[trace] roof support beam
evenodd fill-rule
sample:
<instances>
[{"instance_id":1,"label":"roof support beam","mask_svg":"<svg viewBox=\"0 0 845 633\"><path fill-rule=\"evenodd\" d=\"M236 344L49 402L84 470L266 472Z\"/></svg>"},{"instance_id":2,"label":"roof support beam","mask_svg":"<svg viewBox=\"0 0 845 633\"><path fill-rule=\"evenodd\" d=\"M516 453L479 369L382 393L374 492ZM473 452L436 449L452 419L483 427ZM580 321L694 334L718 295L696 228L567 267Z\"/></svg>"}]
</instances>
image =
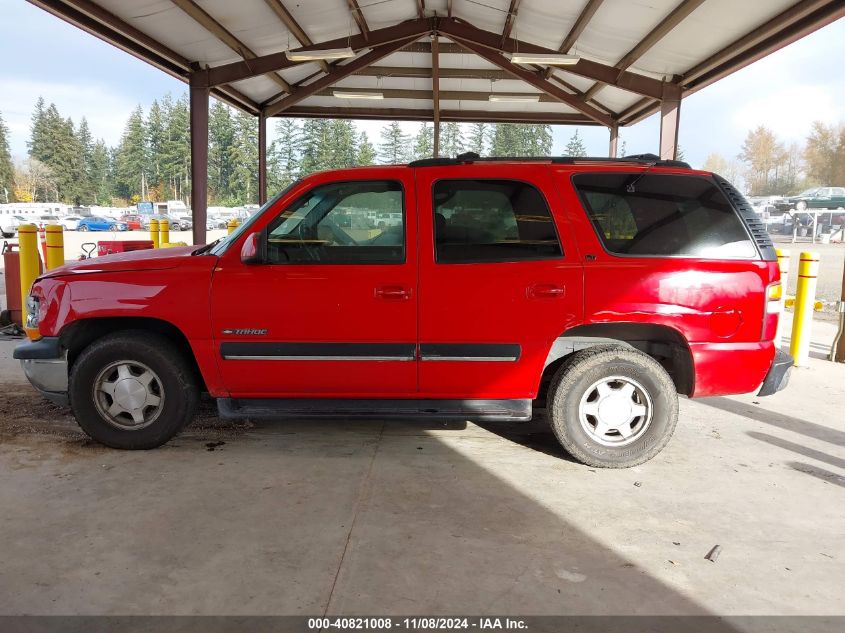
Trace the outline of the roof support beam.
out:
<instances>
[{"instance_id":1,"label":"roof support beam","mask_svg":"<svg viewBox=\"0 0 845 633\"><path fill-rule=\"evenodd\" d=\"M301 106L295 106L284 111L284 116L307 118L330 118L374 120L432 121L432 110L428 108L421 109L377 108L356 108ZM439 115L442 122L499 122L589 125L597 125L595 121L583 115L576 113L513 112L459 110L442 110Z\"/></svg>"},{"instance_id":2,"label":"roof support beam","mask_svg":"<svg viewBox=\"0 0 845 633\"><path fill-rule=\"evenodd\" d=\"M505 41L509 38L516 20L519 7L521 0L511 0L502 33L501 46L504 46Z\"/></svg>"},{"instance_id":3,"label":"roof support beam","mask_svg":"<svg viewBox=\"0 0 845 633\"><path fill-rule=\"evenodd\" d=\"M613 158L617 158L618 150L618 125L613 127L609 128L609 148L608 157Z\"/></svg>"},{"instance_id":4,"label":"roof support beam","mask_svg":"<svg viewBox=\"0 0 845 633\"><path fill-rule=\"evenodd\" d=\"M189 92L190 140L191 172L191 206L193 217L192 235L194 244L198 245L205 244L206 240L208 169L209 109L209 88L191 85Z\"/></svg>"},{"instance_id":5,"label":"roof support beam","mask_svg":"<svg viewBox=\"0 0 845 633\"><path fill-rule=\"evenodd\" d=\"M659 143L660 158L664 160L676 160L677 156L681 100L681 88L674 84L666 84L666 94L661 103L660 138Z\"/></svg>"},{"instance_id":6,"label":"roof support beam","mask_svg":"<svg viewBox=\"0 0 845 633\"><path fill-rule=\"evenodd\" d=\"M209 14L192 0L170 0L183 11L235 52L246 60L256 59L257 55L248 47L239 40ZM292 89L289 83L275 73L271 73L267 76L284 90L290 93Z\"/></svg>"},{"instance_id":7,"label":"roof support beam","mask_svg":"<svg viewBox=\"0 0 845 633\"><path fill-rule=\"evenodd\" d=\"M294 36L301 45L308 46L313 44L310 38L290 13L281 0L265 0L266 4L279 18L286 27ZM329 73L329 66L326 61L322 60L318 62L323 72Z\"/></svg>"},{"instance_id":8,"label":"roof support beam","mask_svg":"<svg viewBox=\"0 0 845 633\"><path fill-rule=\"evenodd\" d=\"M564 39L558 51L563 54L568 54L592 18L605 0L588 0L569 32ZM545 76L548 80L555 69L550 66L545 71Z\"/></svg>"},{"instance_id":9,"label":"roof support beam","mask_svg":"<svg viewBox=\"0 0 845 633\"><path fill-rule=\"evenodd\" d=\"M435 101L435 91L422 89L388 89L382 88L368 89L350 88L356 92L369 93L380 93L387 99L402 99ZM488 101L488 92L461 90L437 90L438 101ZM522 92L508 91L500 94L519 96L533 95L538 97L540 103L561 103L558 99L544 93L539 94L532 92ZM333 88L327 88L314 93L314 96L333 96Z\"/></svg>"},{"instance_id":10,"label":"roof support beam","mask_svg":"<svg viewBox=\"0 0 845 633\"><path fill-rule=\"evenodd\" d=\"M576 64L566 66L566 72L581 76L612 85L624 90L655 98L662 98L662 82L646 76L621 70L582 58ZM511 38L506 38L504 45L501 45L501 35L483 30L458 19L440 19L437 25L438 32L461 43L469 41L493 51L513 53L518 50L525 53L558 54L558 51Z\"/></svg>"},{"instance_id":11,"label":"roof support beam","mask_svg":"<svg viewBox=\"0 0 845 633\"><path fill-rule=\"evenodd\" d=\"M633 64L702 4L705 0L684 0L672 11L625 55L621 60L615 64L615 68L624 71ZM587 100L591 99L604 87L604 83L596 83L583 94Z\"/></svg>"},{"instance_id":12,"label":"roof support beam","mask_svg":"<svg viewBox=\"0 0 845 633\"><path fill-rule=\"evenodd\" d=\"M483 46L471 41L458 40L459 44L509 73L514 77L520 79L560 101L581 112L600 124L610 127L616 124L612 118L588 104L581 99L565 91L529 70L520 67L512 63L500 53L490 50Z\"/></svg>"},{"instance_id":13,"label":"roof support beam","mask_svg":"<svg viewBox=\"0 0 845 633\"><path fill-rule=\"evenodd\" d=\"M405 46L411 41L431 32L431 24L429 20L414 19L391 27L370 31L366 41L362 34L344 37L303 47L297 50L302 51L338 48L349 46L354 50L371 47L376 47L402 40ZM209 68L206 75L209 87L241 80L298 65L306 62L295 62L288 60L285 52L279 52L243 61Z\"/></svg>"},{"instance_id":14,"label":"roof support beam","mask_svg":"<svg viewBox=\"0 0 845 633\"><path fill-rule=\"evenodd\" d=\"M425 0L416 0L417 6L418 17L420 18L424 18L425 16Z\"/></svg>"},{"instance_id":15,"label":"roof support beam","mask_svg":"<svg viewBox=\"0 0 845 633\"><path fill-rule=\"evenodd\" d=\"M258 199L259 205L264 205L267 200L267 119L266 115L263 111L259 114L258 121Z\"/></svg>"},{"instance_id":16,"label":"roof support beam","mask_svg":"<svg viewBox=\"0 0 845 633\"><path fill-rule=\"evenodd\" d=\"M439 157L440 145L440 101L439 78L439 44L436 32L432 37L432 59L431 63L432 79L433 125L433 157Z\"/></svg>"},{"instance_id":17,"label":"roof support beam","mask_svg":"<svg viewBox=\"0 0 845 633\"><path fill-rule=\"evenodd\" d=\"M366 54L360 56L341 66L335 66L330 73L307 85L299 86L289 95L283 99L269 106L265 110L266 116L274 116L286 110L319 91L334 84L358 70L371 64L400 49L406 43L405 39L374 48Z\"/></svg>"},{"instance_id":18,"label":"roof support beam","mask_svg":"<svg viewBox=\"0 0 845 633\"><path fill-rule=\"evenodd\" d=\"M358 26L361 35L365 42L369 41L369 37L370 31L357 0L346 0L353 18Z\"/></svg>"}]
</instances>

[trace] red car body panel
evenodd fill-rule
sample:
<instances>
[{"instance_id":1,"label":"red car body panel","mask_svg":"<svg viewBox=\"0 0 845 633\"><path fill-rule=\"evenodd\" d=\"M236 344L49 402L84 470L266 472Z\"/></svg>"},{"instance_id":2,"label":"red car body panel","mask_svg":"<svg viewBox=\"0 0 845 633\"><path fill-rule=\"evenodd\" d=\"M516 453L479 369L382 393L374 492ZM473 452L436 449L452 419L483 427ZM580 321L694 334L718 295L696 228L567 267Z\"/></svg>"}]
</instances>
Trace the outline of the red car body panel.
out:
<instances>
[{"instance_id":1,"label":"red car body panel","mask_svg":"<svg viewBox=\"0 0 845 633\"><path fill-rule=\"evenodd\" d=\"M240 250L248 235L242 234L221 257L189 254L197 247L136 252L103 257L54 270L35 284L34 292L42 298L41 335L55 336L77 319L141 316L163 320L179 329L189 342L211 396L244 397L401 398L536 398L546 357L554 341L575 326L614 323L656 324L670 328L687 342L695 368L693 397L750 392L762 382L773 359L777 314L766 314L766 287L779 279L777 263L759 260L721 260L678 257L622 257L606 253L569 179L581 171L642 171L643 167L611 165L569 166L517 162L418 168L404 166L363 168L320 173L305 178L274 203L252 224L251 231L260 231L291 202L316 185L346 180L399 179L405 191L405 263L392 265L252 265L241 262ZM559 259L505 263L441 264L435 263L431 190L437 178L501 178L527 181L543 192L555 220L564 255ZM518 362L434 362L358 361L224 360L220 343L256 341L250 330L267 330L263 340L309 343L518 343L522 350ZM652 168L652 173L711 174L671 168Z\"/></svg>"}]
</instances>

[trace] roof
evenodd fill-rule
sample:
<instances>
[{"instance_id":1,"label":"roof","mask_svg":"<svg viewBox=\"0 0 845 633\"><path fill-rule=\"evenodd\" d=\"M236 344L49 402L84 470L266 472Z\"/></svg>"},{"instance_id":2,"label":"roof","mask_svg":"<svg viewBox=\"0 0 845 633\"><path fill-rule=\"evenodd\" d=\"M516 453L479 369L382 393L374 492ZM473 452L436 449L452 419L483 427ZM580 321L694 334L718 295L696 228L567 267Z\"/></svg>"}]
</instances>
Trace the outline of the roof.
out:
<instances>
[{"instance_id":1,"label":"roof","mask_svg":"<svg viewBox=\"0 0 845 633\"><path fill-rule=\"evenodd\" d=\"M617 125L633 124L659 109L660 99L685 96L845 15L845 3L838 0L652 0L646 3L627 0L405 0L238 0L29 0L36 5L187 82L209 87L214 95L248 112L279 116L432 120L436 110L441 121L507 121ZM335 61L290 62L283 52L289 49L347 48L355 49L357 57ZM576 55L580 60L572 66L532 66L511 63L505 53L561 53ZM334 89L382 93L382 100L337 98ZM538 101L521 103L489 101L489 94L535 96Z\"/></svg>"}]
</instances>

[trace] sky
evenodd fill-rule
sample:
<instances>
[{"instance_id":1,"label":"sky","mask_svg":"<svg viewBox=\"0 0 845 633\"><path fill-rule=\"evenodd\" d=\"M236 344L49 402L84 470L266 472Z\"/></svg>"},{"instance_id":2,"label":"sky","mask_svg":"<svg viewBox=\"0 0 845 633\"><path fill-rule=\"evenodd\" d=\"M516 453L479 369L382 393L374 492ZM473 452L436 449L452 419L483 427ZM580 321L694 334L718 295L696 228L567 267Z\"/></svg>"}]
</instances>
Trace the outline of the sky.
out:
<instances>
[{"instance_id":1,"label":"sky","mask_svg":"<svg viewBox=\"0 0 845 633\"><path fill-rule=\"evenodd\" d=\"M14 158L24 158L34 104L40 96L55 104L63 116L70 116L76 123L85 115L95 138L102 138L110 145L117 145L129 114L139 103L146 111L153 100L170 93L177 95L185 91L187 85L21 0L0 0L0 111L11 132L10 144ZM699 167L712 151L730 158L737 155L748 130L761 124L771 128L784 142L803 141L815 119L832 124L845 122L845 82L842 78L842 64L845 59L845 19L840 20L683 100L679 140L686 160ZM606 128L586 126L554 126L553 154L562 154L570 137L578 128L590 155L607 155L608 135ZM657 152L659 132L657 115L636 125L620 129L620 143L625 140L627 153ZM378 144L381 122L357 122L358 128L366 131L373 143ZM407 133L414 133L420 124L403 123ZM272 125L268 137L273 139Z\"/></svg>"}]
</instances>

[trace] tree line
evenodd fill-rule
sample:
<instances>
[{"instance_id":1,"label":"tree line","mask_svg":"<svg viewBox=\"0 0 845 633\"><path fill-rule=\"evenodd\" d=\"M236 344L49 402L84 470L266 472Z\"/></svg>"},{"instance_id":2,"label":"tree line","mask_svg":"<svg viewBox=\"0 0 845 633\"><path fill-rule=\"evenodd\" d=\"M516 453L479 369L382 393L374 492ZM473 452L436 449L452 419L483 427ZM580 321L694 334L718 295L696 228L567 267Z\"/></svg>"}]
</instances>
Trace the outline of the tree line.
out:
<instances>
[{"instance_id":1,"label":"tree line","mask_svg":"<svg viewBox=\"0 0 845 633\"><path fill-rule=\"evenodd\" d=\"M32 114L27 156L16 164L10 158L8 131L0 112L0 201L60 201L68 204L125 206L142 200L160 201L179 198L189 204L191 191L189 106L186 93L174 99L169 95L152 103L146 113L139 104L130 114L118 145L110 147L101 139L94 140L85 117L77 123L40 97ZM375 144L350 120L279 118L275 124L275 139L268 148L268 187L271 193L314 171L360 165L401 163L433 156L433 124L421 123L415 134L407 134L397 121L384 125ZM258 119L213 99L209 114L208 195L210 205L233 206L258 202ZM453 156L468 151L494 156L521 156L550 155L552 151L552 127L544 124L463 124L448 122L441 125L440 156ZM576 132L567 150L585 155L585 146Z\"/></svg>"},{"instance_id":2,"label":"tree line","mask_svg":"<svg viewBox=\"0 0 845 633\"><path fill-rule=\"evenodd\" d=\"M748 132L738 156L734 160L717 153L709 154L702 169L716 172L733 182L744 180L746 193L753 196L784 195L793 194L812 186L845 186L845 124L826 124L816 120L803 144L795 142L787 144L778 138L775 132L762 125Z\"/></svg>"}]
</instances>

